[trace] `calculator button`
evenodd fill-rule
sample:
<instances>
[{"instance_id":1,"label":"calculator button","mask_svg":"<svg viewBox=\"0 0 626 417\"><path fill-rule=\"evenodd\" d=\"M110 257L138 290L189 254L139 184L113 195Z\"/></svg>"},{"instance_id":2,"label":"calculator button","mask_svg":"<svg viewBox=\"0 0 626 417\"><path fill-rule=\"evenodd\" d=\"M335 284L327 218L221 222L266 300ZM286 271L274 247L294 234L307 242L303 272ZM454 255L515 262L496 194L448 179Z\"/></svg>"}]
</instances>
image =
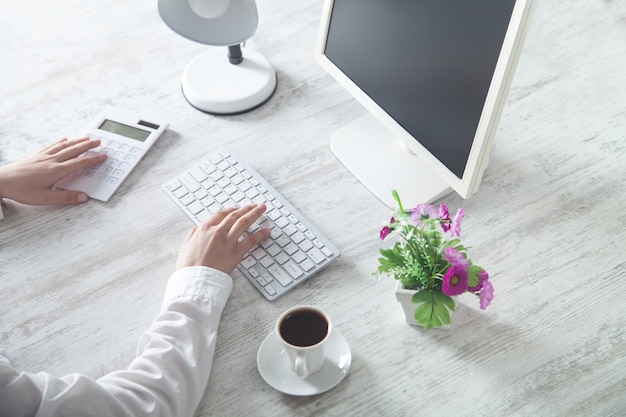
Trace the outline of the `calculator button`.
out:
<instances>
[{"instance_id":1,"label":"calculator button","mask_svg":"<svg viewBox=\"0 0 626 417\"><path fill-rule=\"evenodd\" d=\"M119 178L111 176L110 176L106 178L106 182L110 184L115 184L119 182L120 181Z\"/></svg>"},{"instance_id":2,"label":"calculator button","mask_svg":"<svg viewBox=\"0 0 626 417\"><path fill-rule=\"evenodd\" d=\"M109 166L114 167L118 165L120 161L117 159L109 157L104 162L105 165Z\"/></svg>"}]
</instances>

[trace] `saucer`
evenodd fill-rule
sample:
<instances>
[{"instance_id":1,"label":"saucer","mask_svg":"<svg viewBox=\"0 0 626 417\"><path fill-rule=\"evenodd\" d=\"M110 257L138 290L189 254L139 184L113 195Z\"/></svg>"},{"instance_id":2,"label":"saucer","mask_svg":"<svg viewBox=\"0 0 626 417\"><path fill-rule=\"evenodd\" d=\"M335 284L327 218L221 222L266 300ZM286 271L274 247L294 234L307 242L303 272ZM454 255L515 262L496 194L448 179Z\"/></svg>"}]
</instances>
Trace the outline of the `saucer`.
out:
<instances>
[{"instance_id":1,"label":"saucer","mask_svg":"<svg viewBox=\"0 0 626 417\"><path fill-rule=\"evenodd\" d=\"M319 394L331 389L341 382L347 374L351 363L351 351L346 339L338 331L333 330L324 346L326 355L324 366L320 371L305 378L298 377L291 369L289 359L286 351L275 331L269 334L262 343L257 353L257 366L262 377L270 386L283 393L296 396L307 396Z\"/></svg>"}]
</instances>

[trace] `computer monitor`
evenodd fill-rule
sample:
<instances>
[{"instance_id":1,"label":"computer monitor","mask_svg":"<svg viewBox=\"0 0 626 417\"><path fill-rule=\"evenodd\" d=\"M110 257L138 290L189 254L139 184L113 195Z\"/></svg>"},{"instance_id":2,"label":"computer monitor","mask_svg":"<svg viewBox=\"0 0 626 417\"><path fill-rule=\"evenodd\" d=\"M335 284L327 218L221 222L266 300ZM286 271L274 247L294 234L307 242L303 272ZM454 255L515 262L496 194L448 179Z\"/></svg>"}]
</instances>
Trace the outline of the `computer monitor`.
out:
<instances>
[{"instance_id":1,"label":"computer monitor","mask_svg":"<svg viewBox=\"0 0 626 417\"><path fill-rule=\"evenodd\" d=\"M522 44L532 0L325 0L315 56L321 66L368 110L365 115L337 130L331 137L331 149L338 158L365 186L390 207L396 207L390 190L397 189L405 207L409 209L420 203L435 201L453 190L464 198L469 198L477 190L484 172Z\"/></svg>"}]
</instances>

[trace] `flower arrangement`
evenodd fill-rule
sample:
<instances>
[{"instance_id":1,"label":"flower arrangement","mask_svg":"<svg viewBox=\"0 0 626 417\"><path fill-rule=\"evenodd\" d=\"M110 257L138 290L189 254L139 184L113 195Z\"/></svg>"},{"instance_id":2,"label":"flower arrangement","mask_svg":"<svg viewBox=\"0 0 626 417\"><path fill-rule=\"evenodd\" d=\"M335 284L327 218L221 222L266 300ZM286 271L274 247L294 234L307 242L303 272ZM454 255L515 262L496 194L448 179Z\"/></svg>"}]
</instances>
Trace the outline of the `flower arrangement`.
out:
<instances>
[{"instance_id":1,"label":"flower arrangement","mask_svg":"<svg viewBox=\"0 0 626 417\"><path fill-rule=\"evenodd\" d=\"M479 266L473 264L460 240L460 224L465 212L460 207L452 220L445 204L440 204L438 208L429 204L418 204L409 215L404 210L398 193L393 189L392 194L398 205L390 220L385 223L380 233L381 241L394 232L400 237L391 249L381 249L377 273L390 276L401 282L404 288L418 291L412 296L412 302L418 304L414 313L415 320L426 329L450 324L450 312L455 310L455 301L451 297L467 292L477 295L480 301L480 308L485 309L493 298L493 288L487 272Z\"/></svg>"}]
</instances>

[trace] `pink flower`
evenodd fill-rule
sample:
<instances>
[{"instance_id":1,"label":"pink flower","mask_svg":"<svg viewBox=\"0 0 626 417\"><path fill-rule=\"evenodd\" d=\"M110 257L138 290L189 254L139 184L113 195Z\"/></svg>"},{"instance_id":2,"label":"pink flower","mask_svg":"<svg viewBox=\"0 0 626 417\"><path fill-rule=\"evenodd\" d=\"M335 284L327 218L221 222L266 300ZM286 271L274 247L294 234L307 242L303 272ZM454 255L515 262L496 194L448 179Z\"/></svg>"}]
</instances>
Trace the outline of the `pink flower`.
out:
<instances>
[{"instance_id":1,"label":"pink flower","mask_svg":"<svg viewBox=\"0 0 626 417\"><path fill-rule=\"evenodd\" d=\"M433 205L427 204L419 204L412 210L411 217L415 225L419 226L423 225L423 220L429 219L433 219L437 218L437 209Z\"/></svg>"},{"instance_id":2,"label":"pink flower","mask_svg":"<svg viewBox=\"0 0 626 417\"><path fill-rule=\"evenodd\" d=\"M480 308L484 310L488 306L489 306L494 296L494 291L491 281L487 280L483 282L483 287L479 295L480 304Z\"/></svg>"},{"instance_id":3,"label":"pink flower","mask_svg":"<svg viewBox=\"0 0 626 417\"><path fill-rule=\"evenodd\" d=\"M390 234L393 229L390 227L386 225L381 229L381 230L379 234L381 240L383 240ZM392 216L389 222L389 225L393 225L395 222L395 218L393 217Z\"/></svg>"},{"instance_id":4,"label":"pink flower","mask_svg":"<svg viewBox=\"0 0 626 417\"><path fill-rule=\"evenodd\" d=\"M452 247L446 247L443 251L446 259L452 266L456 266L460 267L465 270L467 269L468 263L466 259L461 252L456 249Z\"/></svg>"},{"instance_id":5,"label":"pink flower","mask_svg":"<svg viewBox=\"0 0 626 417\"><path fill-rule=\"evenodd\" d=\"M449 213L446 205L442 203L441 203L439 207L439 209L438 218L442 220L450 220L449 215Z\"/></svg>"},{"instance_id":6,"label":"pink flower","mask_svg":"<svg viewBox=\"0 0 626 417\"><path fill-rule=\"evenodd\" d=\"M441 203L439 207L439 211L438 216L442 229L444 232L448 232L450 229L450 219L448 210L446 205L442 203Z\"/></svg>"},{"instance_id":7,"label":"pink flower","mask_svg":"<svg viewBox=\"0 0 626 417\"><path fill-rule=\"evenodd\" d=\"M483 287L484 282L488 280L489 276L487 272L483 269L478 275L478 282L476 286L468 288L468 291L476 293L480 291Z\"/></svg>"},{"instance_id":8,"label":"pink flower","mask_svg":"<svg viewBox=\"0 0 626 417\"><path fill-rule=\"evenodd\" d=\"M451 265L448 269L446 273L443 278L442 291L445 295L452 296L459 295L467 290L467 280L468 278L466 269L459 265Z\"/></svg>"},{"instance_id":9,"label":"pink flower","mask_svg":"<svg viewBox=\"0 0 626 417\"><path fill-rule=\"evenodd\" d=\"M459 208L452 222L450 229L450 235L454 237L459 237L460 235L460 225L461 221L463 218L464 214L464 210L461 208Z\"/></svg>"}]
</instances>

